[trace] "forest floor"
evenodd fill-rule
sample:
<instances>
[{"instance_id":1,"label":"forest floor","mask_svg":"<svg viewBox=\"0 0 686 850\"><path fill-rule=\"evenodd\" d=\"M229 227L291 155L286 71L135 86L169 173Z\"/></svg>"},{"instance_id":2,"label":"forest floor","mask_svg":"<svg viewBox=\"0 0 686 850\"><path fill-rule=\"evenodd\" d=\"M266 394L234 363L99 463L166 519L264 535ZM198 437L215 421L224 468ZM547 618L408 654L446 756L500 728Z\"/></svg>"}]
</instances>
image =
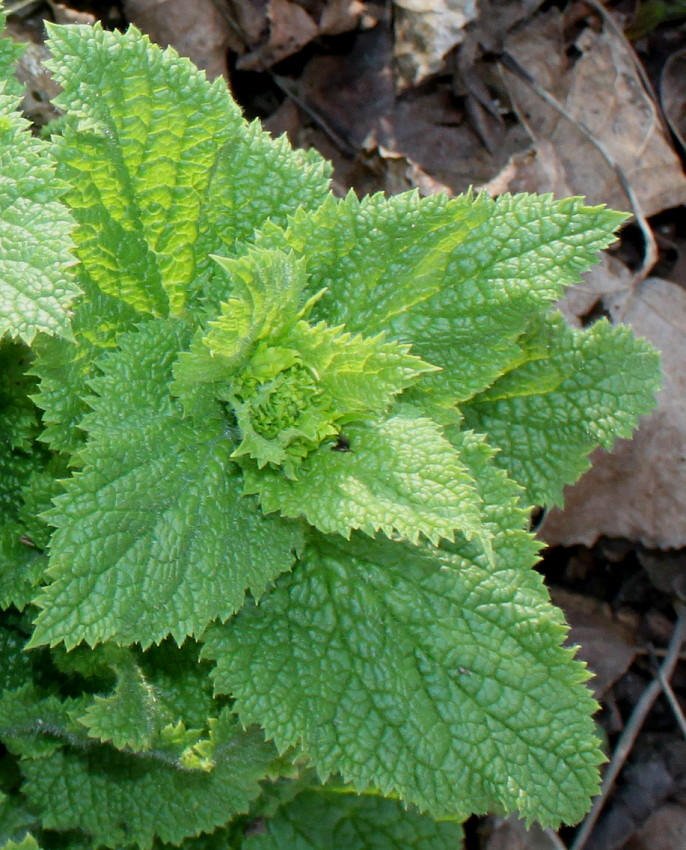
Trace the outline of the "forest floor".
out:
<instances>
[{"instance_id":1,"label":"forest floor","mask_svg":"<svg viewBox=\"0 0 686 850\"><path fill-rule=\"evenodd\" d=\"M223 75L248 117L259 117L274 135L286 133L295 146L316 148L334 164L334 191L460 193L472 187L494 194L525 191L581 196L634 214L614 250L558 305L572 324L583 327L601 316L629 324L662 351L665 380L657 411L645 420L633 441L620 441L613 453L596 453L592 470L565 495L565 510L555 509L545 516L538 532L549 547L541 564L553 597L571 622L571 639L596 675L591 683L602 706L598 719L606 737L611 784L586 823L560 832L528 830L516 819L474 818L467 825L467 850L685 850L686 838L686 667L683 643L686 626L686 482L686 310L686 2L568 0L193 0L84 0L66 5L38 0L6 0L13 34L32 43L23 65L26 114L39 125L49 120L53 84L41 68L43 20L86 23L99 19L108 28L134 23L160 44L171 44L212 76Z\"/></svg>"}]
</instances>

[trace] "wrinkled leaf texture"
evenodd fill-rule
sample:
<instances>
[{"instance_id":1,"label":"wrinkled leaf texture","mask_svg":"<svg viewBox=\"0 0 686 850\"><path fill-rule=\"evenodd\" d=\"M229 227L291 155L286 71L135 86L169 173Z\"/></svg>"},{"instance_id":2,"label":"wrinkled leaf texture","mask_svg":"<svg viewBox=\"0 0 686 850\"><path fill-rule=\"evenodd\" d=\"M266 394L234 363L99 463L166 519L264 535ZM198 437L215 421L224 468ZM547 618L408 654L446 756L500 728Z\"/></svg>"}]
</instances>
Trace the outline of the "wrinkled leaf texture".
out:
<instances>
[{"instance_id":1,"label":"wrinkled leaf texture","mask_svg":"<svg viewBox=\"0 0 686 850\"><path fill-rule=\"evenodd\" d=\"M29 472L7 488L7 523L0 534L0 604L39 607L30 647L55 647L49 662L82 696L46 695L21 647L28 617L0 632L9 658L0 705L0 735L24 784L6 796L22 824L26 804L47 830L80 830L102 847L184 841L247 812L260 793L259 784L295 755L368 796L309 790L276 808L267 835L250 837L245 846L281 847L297 824L304 848L364 840L374 819L380 840L439 850L460 831L450 819L495 809L552 825L579 820L597 786L598 750L584 668L563 645L567 628L534 570L538 546L525 530L531 502L553 500L583 469L591 446L625 436L651 404L657 384L656 356L626 331L602 324L574 333L544 311L612 240L623 215L550 196L335 198L328 192L328 168L316 154L296 152L244 121L221 80L212 83L171 49L160 51L138 32L106 32L97 27L50 27L51 64L66 117L50 143L31 138L16 113L15 85L0 93L0 174L9 189L0 216L9 239L0 239L4 333L35 347L21 402L7 400L13 457L34 443L38 420L25 398L30 391L43 417L42 445ZM341 407L348 452L322 442L290 480L235 454L239 443L213 346L253 257L284 258L298 271L284 289L288 310L257 297L226 333L236 364L249 357L254 342L281 344L284 319L310 322L297 331L336 366L323 379ZM190 635L203 647L203 666L170 672ZM372 411L360 364L374 362L384 402ZM428 814L409 813L377 791L415 805ZM352 340L349 362L336 354L341 339ZM281 753L281 762L253 725L259 724ZM0 67L8 68L13 54L0 44ZM206 667L211 661L216 697L210 695ZM220 708L230 698L239 718Z\"/></svg>"}]
</instances>

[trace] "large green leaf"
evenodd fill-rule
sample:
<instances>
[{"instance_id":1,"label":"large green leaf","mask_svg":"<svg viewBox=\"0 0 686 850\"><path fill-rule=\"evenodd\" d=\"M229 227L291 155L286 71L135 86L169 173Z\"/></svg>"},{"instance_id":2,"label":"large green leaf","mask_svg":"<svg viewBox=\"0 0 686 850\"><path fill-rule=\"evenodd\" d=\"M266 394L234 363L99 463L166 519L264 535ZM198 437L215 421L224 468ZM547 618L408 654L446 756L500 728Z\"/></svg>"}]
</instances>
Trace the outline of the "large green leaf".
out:
<instances>
[{"instance_id":1,"label":"large green leaf","mask_svg":"<svg viewBox=\"0 0 686 850\"><path fill-rule=\"evenodd\" d=\"M25 536L25 526L17 521L9 521L0 526L0 608L6 608L12 605L22 611L34 597L44 569L47 565L47 557L33 545L32 541Z\"/></svg>"},{"instance_id":2,"label":"large green leaf","mask_svg":"<svg viewBox=\"0 0 686 850\"><path fill-rule=\"evenodd\" d=\"M401 850L459 850L462 845L462 828L457 822L438 822L405 807L398 800L390 800L374 795L360 795L323 788L303 792L280 809L275 816L266 822L264 832L252 835L242 844L242 850Z\"/></svg>"},{"instance_id":3,"label":"large green leaf","mask_svg":"<svg viewBox=\"0 0 686 850\"><path fill-rule=\"evenodd\" d=\"M223 825L237 814L247 811L250 801L259 794L258 782L267 774L274 751L256 730L243 731L233 717L225 710L213 727L211 736L216 765L210 770L185 770L152 757L146 758L118 751L106 745L95 745L84 749L62 748L40 758L23 758L22 769L26 778L24 790L29 801L41 813L44 829L81 830L89 834L94 846L117 848L135 843L142 848L151 848L154 838L177 844L187 838Z\"/></svg>"},{"instance_id":4,"label":"large green leaf","mask_svg":"<svg viewBox=\"0 0 686 850\"><path fill-rule=\"evenodd\" d=\"M6 86L5 93L21 96L23 92L23 87L15 75L17 63L26 49L25 45L18 44L6 31L7 10L0 8L0 78Z\"/></svg>"},{"instance_id":5,"label":"large green leaf","mask_svg":"<svg viewBox=\"0 0 686 850\"><path fill-rule=\"evenodd\" d=\"M241 605L247 588L259 596L267 582L290 566L301 539L300 525L275 517L262 517L253 500L243 497L239 470L229 458L235 446L220 421L213 420L200 428L184 420L166 388L171 378L171 365L188 334L172 320L157 320L122 338L122 351L105 356L100 364L104 375L92 384L99 396L84 424L91 438L80 456L85 468L65 484L65 494L59 497L49 519L57 528L52 539L49 575L53 580L37 600L41 608L31 646L62 641L71 647L83 640L92 645L104 640L148 645L170 634L180 641L188 635L200 634L210 619L228 617Z\"/></svg>"},{"instance_id":6,"label":"large green leaf","mask_svg":"<svg viewBox=\"0 0 686 850\"><path fill-rule=\"evenodd\" d=\"M114 688L106 695L95 695L77 719L87 729L90 736L104 742L109 742L118 748L141 752L159 751L180 764L196 763L206 745L203 741L208 718L215 712L206 664L198 664L196 644L189 640L180 648L166 641L142 654L126 648L106 645L106 653L82 648L81 652L105 656L107 667L117 676ZM69 653L62 659L61 670L73 654Z\"/></svg>"},{"instance_id":7,"label":"large green leaf","mask_svg":"<svg viewBox=\"0 0 686 850\"><path fill-rule=\"evenodd\" d=\"M442 434L440 428L430 419L392 412L388 417L376 421L353 423L345 427L345 451L337 450L337 445L325 444L305 458L292 481L276 469L257 469L255 464L244 464L245 492L258 494L264 511L277 511L288 517L304 516L308 522L325 533L337 532L348 538L352 529L360 529L372 536L378 531L417 542L422 534L433 542L454 537L456 531L479 538L487 548L490 536L481 518L481 501L472 478L459 453Z\"/></svg>"},{"instance_id":8,"label":"large green leaf","mask_svg":"<svg viewBox=\"0 0 686 850\"><path fill-rule=\"evenodd\" d=\"M84 275L104 292L122 299L139 311L164 316L182 314L191 294L200 289L202 278L212 273L208 254L232 245L238 236L244 237L273 214L279 221L302 204L316 204L328 190L322 166L310 156L297 155L245 123L221 78L210 85L204 74L170 48L163 52L133 27L126 33L103 31L97 24L85 35L82 27L51 27L49 45L53 58L50 65L63 90L56 102L69 114L60 134L53 139L61 175L71 185L66 199L80 225L75 235ZM249 167L261 159L260 168Z\"/></svg>"},{"instance_id":9,"label":"large green leaf","mask_svg":"<svg viewBox=\"0 0 686 850\"><path fill-rule=\"evenodd\" d=\"M69 337L69 308L79 292L71 268L75 261L72 252L71 232L75 224L66 208L59 200L66 187L56 179L54 162L45 143L31 136L28 122L17 113L18 98L7 94L7 83L0 81L0 179L3 185L0 200L0 298L2 305L0 320L0 335L6 334L30 343L40 331ZM4 59L0 50L0 65Z\"/></svg>"},{"instance_id":10,"label":"large green leaf","mask_svg":"<svg viewBox=\"0 0 686 850\"><path fill-rule=\"evenodd\" d=\"M205 654L216 661L216 690L232 695L243 723L259 722L280 749L300 744L323 776L338 771L359 790L373 787L442 816L465 817L474 812L518 810L524 818L552 825L579 820L598 784L597 764L602 760L590 716L596 706L582 682L589 676L570 650L561 648L566 630L561 613L551 605L540 576L531 569L537 546L522 529L523 512L516 507L520 490L493 468L490 450L472 436L465 434L463 448L481 488L493 530L495 566L474 543L462 539L440 550L354 536L348 545L334 539L313 538L292 574L280 578L258 607L245 606L230 624L213 628L207 635Z\"/></svg>"},{"instance_id":11,"label":"large green leaf","mask_svg":"<svg viewBox=\"0 0 686 850\"><path fill-rule=\"evenodd\" d=\"M521 355L517 341L535 312L561 295L564 286L577 281L580 274L594 263L598 251L613 241L614 232L625 216L599 207L586 207L579 197L556 201L550 196L518 195L497 198L463 196L450 201L441 197L421 199L411 193L390 198L375 196L359 201L351 195L342 202L331 199L313 214L298 214L285 232L268 226L258 244L289 248L305 256L312 294L327 286L327 292L314 308L313 316L334 324L345 323L348 330L371 334L382 330L401 342L412 343L414 353L444 370L424 382L453 400L463 400L484 389Z\"/></svg>"},{"instance_id":12,"label":"large green leaf","mask_svg":"<svg viewBox=\"0 0 686 850\"><path fill-rule=\"evenodd\" d=\"M653 350L602 323L580 334L541 314L612 239L621 215L571 199L532 196L336 199L327 191L326 168L314 153L297 153L244 120L221 80L212 83L172 50L160 51L138 32L105 32L98 27L51 28L52 64L64 112L50 142L33 139L16 113L16 84L0 81L0 296L6 306L0 362L0 606L39 606L30 654L23 648L33 610L3 612L0 649L6 655L0 697L0 845L35 835L48 846L71 842L76 850L178 844L197 850L222 847L443 847L459 840L458 821L475 811L514 811L547 824L579 820L597 786L598 750L584 668L564 646L566 627L534 569L539 546L526 531L527 503L558 499L561 485L580 473L591 445L626 435L652 402L657 370ZM0 42L0 77L7 76L16 51ZM352 784L314 789L310 771ZM35 347L30 374L20 361L26 341ZM278 745L266 744L255 723Z\"/></svg>"},{"instance_id":13,"label":"large green leaf","mask_svg":"<svg viewBox=\"0 0 686 850\"><path fill-rule=\"evenodd\" d=\"M72 454L84 444L84 432L78 427L89 408L88 400L93 394L89 382L97 373L96 362L103 352L114 348L121 333L132 330L140 321L140 317L133 308L121 301L98 290L87 277L82 264L78 269L86 292L76 305L72 319L73 340L51 337L41 334L35 341L33 347L35 357L30 374L40 379L38 392L33 395L33 401L41 409L44 428L41 438L52 450Z\"/></svg>"},{"instance_id":14,"label":"large green leaf","mask_svg":"<svg viewBox=\"0 0 686 850\"><path fill-rule=\"evenodd\" d=\"M495 460L526 488L529 504L561 504L563 486L574 482L590 465L587 456L598 444L609 449L617 437L630 437L640 417L654 408L654 395L660 385L658 354L648 343L635 337L627 326L612 327L605 321L598 322L585 332L572 330L558 313L536 323L522 342L526 355L522 363L497 381L463 408L467 423L488 436L489 443L499 449Z\"/></svg>"}]
</instances>

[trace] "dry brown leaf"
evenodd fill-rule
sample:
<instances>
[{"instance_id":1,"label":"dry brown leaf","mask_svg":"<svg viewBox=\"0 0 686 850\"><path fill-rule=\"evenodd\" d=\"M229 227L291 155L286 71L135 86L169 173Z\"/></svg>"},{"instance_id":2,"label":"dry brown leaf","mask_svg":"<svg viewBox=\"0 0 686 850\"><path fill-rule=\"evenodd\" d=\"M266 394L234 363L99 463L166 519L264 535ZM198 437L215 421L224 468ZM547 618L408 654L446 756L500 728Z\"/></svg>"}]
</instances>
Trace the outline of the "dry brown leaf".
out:
<instances>
[{"instance_id":1,"label":"dry brown leaf","mask_svg":"<svg viewBox=\"0 0 686 850\"><path fill-rule=\"evenodd\" d=\"M686 151L686 50L682 49L670 55L662 69L660 81L660 97L663 110L671 128L682 147Z\"/></svg>"},{"instance_id":2,"label":"dry brown leaf","mask_svg":"<svg viewBox=\"0 0 686 850\"><path fill-rule=\"evenodd\" d=\"M391 111L379 121L376 130L375 141L388 154L405 157L409 163L416 165L421 171L457 194L489 178L506 159L513 146L519 147L524 140L518 129L503 134L500 147L492 156L482 143L472 124L455 104L448 89L438 86L429 92L410 92L395 102Z\"/></svg>"},{"instance_id":3,"label":"dry brown leaf","mask_svg":"<svg viewBox=\"0 0 686 850\"><path fill-rule=\"evenodd\" d=\"M326 3L319 20L319 35L335 35L344 33L356 28L360 19L365 12L365 7L360 0L330 0Z\"/></svg>"},{"instance_id":4,"label":"dry brown leaf","mask_svg":"<svg viewBox=\"0 0 686 850\"><path fill-rule=\"evenodd\" d=\"M545 0L479 0L479 14L477 19L469 25L469 30L475 40L482 46L485 51L496 53L502 52L505 38L512 29L520 25L523 20L532 16Z\"/></svg>"},{"instance_id":5,"label":"dry brown leaf","mask_svg":"<svg viewBox=\"0 0 686 850\"><path fill-rule=\"evenodd\" d=\"M403 155L379 145L378 153L385 163L385 180L383 189L387 194L392 195L413 189L418 189L420 194L424 196L443 193L451 197L454 193L450 187L433 178L415 162Z\"/></svg>"},{"instance_id":6,"label":"dry brown leaf","mask_svg":"<svg viewBox=\"0 0 686 850\"><path fill-rule=\"evenodd\" d=\"M66 25L76 24L81 25L93 25L97 19L95 15L89 12L84 12L73 9L65 4L54 2L49 2L55 23Z\"/></svg>"},{"instance_id":7,"label":"dry brown leaf","mask_svg":"<svg viewBox=\"0 0 686 850\"><path fill-rule=\"evenodd\" d=\"M590 28L584 30L574 44L579 58L571 59L565 41L562 15L555 9L536 16L508 36L505 49L538 87L553 96L567 116L548 103L522 78L507 70L505 77L512 101L535 142L546 140L552 145L565 171L565 182L573 193L585 195L591 203L605 203L618 209L631 209L631 204L616 171L617 166L632 189L643 214L648 216L686 202L686 182L680 162L669 142L655 106L638 77L629 45L612 30L596 32Z\"/></svg>"},{"instance_id":8,"label":"dry brown leaf","mask_svg":"<svg viewBox=\"0 0 686 850\"><path fill-rule=\"evenodd\" d=\"M566 182L566 173L562 164L555 152L553 145L547 139L540 139L535 148L515 152L501 171L478 188L494 197L507 193L530 192L536 193L551 192L558 198L571 194Z\"/></svg>"},{"instance_id":9,"label":"dry brown leaf","mask_svg":"<svg viewBox=\"0 0 686 850\"><path fill-rule=\"evenodd\" d=\"M686 808L675 803L667 803L650 815L647 820L636 834L625 846L625 850L679 850L686 847Z\"/></svg>"},{"instance_id":10,"label":"dry brown leaf","mask_svg":"<svg viewBox=\"0 0 686 850\"><path fill-rule=\"evenodd\" d=\"M188 57L211 78L227 74L226 51L229 40L228 26L212 0L198 0L191 4L181 0L124 0L124 10L129 21L148 34L153 41L162 46L172 45L181 55Z\"/></svg>"},{"instance_id":11,"label":"dry brown leaf","mask_svg":"<svg viewBox=\"0 0 686 850\"><path fill-rule=\"evenodd\" d=\"M312 40L323 35L337 35L356 29L358 25L367 28L374 25L375 20L361 0L224 0L234 35L231 47L239 56L237 67L242 70L264 70L299 51Z\"/></svg>"},{"instance_id":12,"label":"dry brown leaf","mask_svg":"<svg viewBox=\"0 0 686 850\"><path fill-rule=\"evenodd\" d=\"M686 377L686 290L676 284L657 278L648 278L634 292L626 292L608 298L606 302L612 318L630 324L637 334L650 340L662 352L664 385L658 396L658 409L643 420L633 440L620 440L611 454L598 450L592 457L593 466L576 485L565 490L565 510L554 509L548 516L540 534L547 543L569 545L580 543L591 546L600 536L623 537L640 542L649 548L678 548L686 546Z\"/></svg>"},{"instance_id":13,"label":"dry brown leaf","mask_svg":"<svg viewBox=\"0 0 686 850\"><path fill-rule=\"evenodd\" d=\"M317 56L309 61L297 85L297 101L350 160L358 156L370 157L379 156L387 161L387 172L373 188L391 192L417 187L426 195L441 191L455 194L487 179L502 166L511 151L528 144L528 137L520 127L504 128L494 155L485 149L478 135L446 85L437 82L418 91L412 89L397 97L392 74L393 45L390 31L382 24L373 29L357 33L352 49L344 55ZM337 177L343 183L340 154L333 151ZM330 157L328 144L324 155Z\"/></svg>"},{"instance_id":14,"label":"dry brown leaf","mask_svg":"<svg viewBox=\"0 0 686 850\"><path fill-rule=\"evenodd\" d=\"M686 553L679 551L649 551L638 549L636 553L638 561L648 574L653 585L664 593L686 599ZM667 641L673 627L672 623L668 621ZM653 617L650 625L660 626L660 621Z\"/></svg>"},{"instance_id":15,"label":"dry brown leaf","mask_svg":"<svg viewBox=\"0 0 686 850\"><path fill-rule=\"evenodd\" d=\"M264 70L297 52L319 34L319 26L303 7L289 0L269 0L267 17L269 26L268 40L238 60L237 67L242 70Z\"/></svg>"},{"instance_id":16,"label":"dry brown leaf","mask_svg":"<svg viewBox=\"0 0 686 850\"><path fill-rule=\"evenodd\" d=\"M485 845L485 850L565 850L565 846L559 838L549 829L545 830L535 823L528 829L524 822L514 816L504 819L491 816L489 819L490 823L490 830Z\"/></svg>"},{"instance_id":17,"label":"dry brown leaf","mask_svg":"<svg viewBox=\"0 0 686 850\"><path fill-rule=\"evenodd\" d=\"M478 16L477 0L393 0L395 8L395 55L399 79L403 85L415 85L440 69L444 56L464 39L464 27Z\"/></svg>"},{"instance_id":18,"label":"dry brown leaf","mask_svg":"<svg viewBox=\"0 0 686 850\"><path fill-rule=\"evenodd\" d=\"M227 16L231 23L233 37L231 47L235 52L242 55L268 39L269 35L269 27L268 10L269 0L224 0Z\"/></svg>"},{"instance_id":19,"label":"dry brown leaf","mask_svg":"<svg viewBox=\"0 0 686 850\"><path fill-rule=\"evenodd\" d=\"M352 152L361 148L380 120L392 110L395 98L392 75L392 42L390 30L382 25L356 35L351 50L345 54L316 56L308 62L297 84L297 93L303 104L329 125L350 147Z\"/></svg>"}]
</instances>

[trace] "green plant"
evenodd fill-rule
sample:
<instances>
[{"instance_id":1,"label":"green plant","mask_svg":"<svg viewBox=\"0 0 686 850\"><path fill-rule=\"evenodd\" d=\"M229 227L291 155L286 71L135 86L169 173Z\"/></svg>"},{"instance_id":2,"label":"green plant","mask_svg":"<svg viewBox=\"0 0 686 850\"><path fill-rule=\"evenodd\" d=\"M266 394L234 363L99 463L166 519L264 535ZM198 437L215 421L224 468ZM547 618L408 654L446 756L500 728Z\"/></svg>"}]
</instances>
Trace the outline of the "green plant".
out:
<instances>
[{"instance_id":1,"label":"green plant","mask_svg":"<svg viewBox=\"0 0 686 850\"><path fill-rule=\"evenodd\" d=\"M611 240L624 216L574 199L527 196L333 198L324 162L246 124L221 81L213 83L171 50L161 52L134 30L124 35L85 27L51 27L49 43L63 116L45 140L32 139L19 115L11 69L16 50L3 41L0 134L0 291L3 303L0 577L2 688L0 699L0 847L160 847L165 842L200 848L457 847L461 821L472 812L515 811L548 825L579 820L597 786L598 749L586 669L563 643L566 626L534 569L539 546L526 529L531 505L559 502L563 485L579 476L593 447L630 434L638 416L650 409L658 382L658 356L626 329L599 322L584 332L571 330L548 307Z\"/></svg>"},{"instance_id":2,"label":"green plant","mask_svg":"<svg viewBox=\"0 0 686 850\"><path fill-rule=\"evenodd\" d=\"M636 8L633 18L625 31L628 38L633 41L637 40L651 34L656 28L667 22L676 21L686 18L686 2L682 0L672 0L668 3L663 0L643 0Z\"/></svg>"}]
</instances>

